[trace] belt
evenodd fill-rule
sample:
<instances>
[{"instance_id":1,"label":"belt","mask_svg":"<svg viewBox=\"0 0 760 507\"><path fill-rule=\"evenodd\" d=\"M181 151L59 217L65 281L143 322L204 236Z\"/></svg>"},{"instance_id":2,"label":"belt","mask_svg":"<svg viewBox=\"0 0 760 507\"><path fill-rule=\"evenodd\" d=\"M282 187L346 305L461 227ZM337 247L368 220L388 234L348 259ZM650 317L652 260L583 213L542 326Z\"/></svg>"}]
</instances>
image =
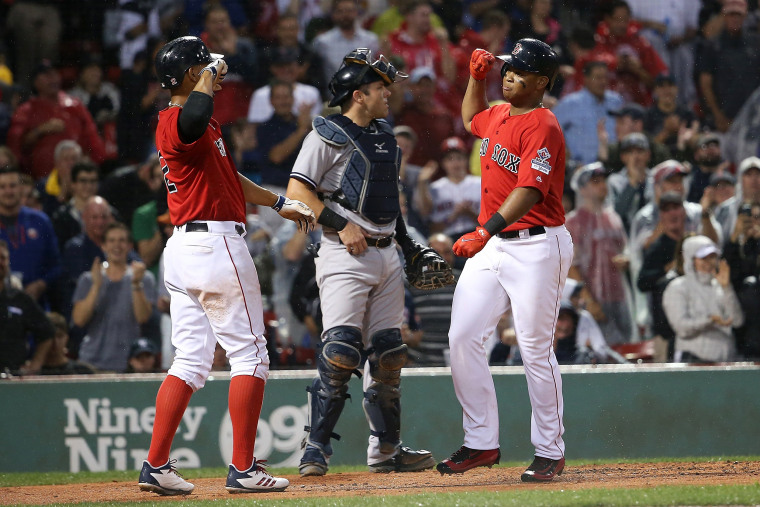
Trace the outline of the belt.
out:
<instances>
[{"instance_id":1,"label":"belt","mask_svg":"<svg viewBox=\"0 0 760 507\"><path fill-rule=\"evenodd\" d=\"M189 222L185 224L185 232L209 232L208 224L201 222ZM242 236L245 231L243 227L236 224L235 226L235 230L238 234Z\"/></svg>"},{"instance_id":2,"label":"belt","mask_svg":"<svg viewBox=\"0 0 760 507\"><path fill-rule=\"evenodd\" d=\"M386 237L376 238L365 238L367 243L369 247L385 248L391 246L393 243L393 237L395 237L391 235Z\"/></svg>"},{"instance_id":3,"label":"belt","mask_svg":"<svg viewBox=\"0 0 760 507\"><path fill-rule=\"evenodd\" d=\"M501 232L497 234L498 237L504 239L512 239L516 238L520 236L520 232L527 231L528 237L546 233L545 227L541 226L535 226L528 229Z\"/></svg>"}]
</instances>

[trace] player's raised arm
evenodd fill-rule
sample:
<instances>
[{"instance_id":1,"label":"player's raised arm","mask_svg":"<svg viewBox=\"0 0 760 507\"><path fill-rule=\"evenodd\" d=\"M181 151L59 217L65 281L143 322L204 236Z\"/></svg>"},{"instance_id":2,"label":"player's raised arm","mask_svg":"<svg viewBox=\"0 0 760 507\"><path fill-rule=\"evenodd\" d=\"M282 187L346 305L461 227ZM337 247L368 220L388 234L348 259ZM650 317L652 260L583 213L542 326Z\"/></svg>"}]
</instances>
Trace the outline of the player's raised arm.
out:
<instances>
[{"instance_id":1,"label":"player's raised arm","mask_svg":"<svg viewBox=\"0 0 760 507\"><path fill-rule=\"evenodd\" d=\"M483 49L475 49L472 54L470 64L470 77L462 105L462 117L465 129L471 133L471 122L475 115L489 107L486 95L486 77L495 62L495 57L489 52Z\"/></svg>"}]
</instances>

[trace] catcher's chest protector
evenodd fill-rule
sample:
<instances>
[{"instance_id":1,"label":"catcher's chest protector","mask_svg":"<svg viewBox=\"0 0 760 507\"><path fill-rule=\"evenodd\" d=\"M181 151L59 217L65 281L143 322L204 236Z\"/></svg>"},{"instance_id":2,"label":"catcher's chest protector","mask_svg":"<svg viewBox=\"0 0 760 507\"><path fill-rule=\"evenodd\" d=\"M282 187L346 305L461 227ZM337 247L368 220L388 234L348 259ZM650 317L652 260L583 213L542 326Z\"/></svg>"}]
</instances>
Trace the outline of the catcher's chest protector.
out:
<instances>
[{"instance_id":1,"label":"catcher's chest protector","mask_svg":"<svg viewBox=\"0 0 760 507\"><path fill-rule=\"evenodd\" d=\"M367 129L361 128L344 115L336 114L326 118L318 117L312 122L317 133L326 143L340 147L352 142L354 148L343 173L340 189L328 197L344 207L358 213L375 224L384 225L392 223L400 214L398 182L401 153L391 128L385 120L374 120Z\"/></svg>"}]
</instances>

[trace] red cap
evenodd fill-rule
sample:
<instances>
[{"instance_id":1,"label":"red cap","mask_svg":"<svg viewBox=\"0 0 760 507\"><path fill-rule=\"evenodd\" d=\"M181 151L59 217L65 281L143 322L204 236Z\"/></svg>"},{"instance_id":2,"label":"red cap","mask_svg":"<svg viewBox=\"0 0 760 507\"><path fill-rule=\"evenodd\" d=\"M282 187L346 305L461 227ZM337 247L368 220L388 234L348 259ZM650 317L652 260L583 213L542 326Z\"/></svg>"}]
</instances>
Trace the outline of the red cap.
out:
<instances>
[{"instance_id":1,"label":"red cap","mask_svg":"<svg viewBox=\"0 0 760 507\"><path fill-rule=\"evenodd\" d=\"M654 181L657 184L676 175L684 175L689 173L689 169L679 162L671 159L672 160L667 160L659 164L652 169Z\"/></svg>"},{"instance_id":2,"label":"red cap","mask_svg":"<svg viewBox=\"0 0 760 507\"><path fill-rule=\"evenodd\" d=\"M441 151L443 155L450 151L459 151L465 153L468 151L464 143L460 138L456 137L449 137L442 142L441 147Z\"/></svg>"}]
</instances>

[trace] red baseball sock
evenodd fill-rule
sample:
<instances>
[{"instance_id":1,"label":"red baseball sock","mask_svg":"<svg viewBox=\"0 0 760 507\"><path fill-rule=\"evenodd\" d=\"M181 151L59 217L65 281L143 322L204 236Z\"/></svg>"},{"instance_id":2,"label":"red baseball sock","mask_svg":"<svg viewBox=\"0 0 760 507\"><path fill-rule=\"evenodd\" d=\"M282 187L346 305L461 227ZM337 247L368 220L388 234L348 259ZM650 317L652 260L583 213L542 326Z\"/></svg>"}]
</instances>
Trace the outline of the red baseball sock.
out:
<instances>
[{"instance_id":1,"label":"red baseball sock","mask_svg":"<svg viewBox=\"0 0 760 507\"><path fill-rule=\"evenodd\" d=\"M248 470L253 462L253 454L258 422L262 406L265 384L261 378L245 375L237 375L231 379L229 391L229 411L233 429L233 445L232 464L240 471Z\"/></svg>"},{"instance_id":2,"label":"red baseball sock","mask_svg":"<svg viewBox=\"0 0 760 507\"><path fill-rule=\"evenodd\" d=\"M156 402L156 411L150 448L148 456L148 461L151 466L158 467L162 466L168 462L172 441L193 393L192 388L179 378L168 374L158 391Z\"/></svg>"}]
</instances>

